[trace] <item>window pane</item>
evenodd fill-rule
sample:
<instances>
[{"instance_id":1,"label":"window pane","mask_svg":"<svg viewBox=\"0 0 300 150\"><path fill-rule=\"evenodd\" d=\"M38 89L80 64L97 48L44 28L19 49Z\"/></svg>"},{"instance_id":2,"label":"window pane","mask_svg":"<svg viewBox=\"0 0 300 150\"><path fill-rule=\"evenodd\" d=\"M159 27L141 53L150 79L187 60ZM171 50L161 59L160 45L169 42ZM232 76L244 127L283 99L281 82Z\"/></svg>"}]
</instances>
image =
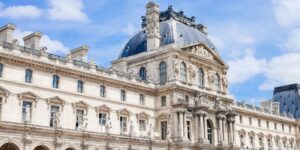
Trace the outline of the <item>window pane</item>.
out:
<instances>
[{"instance_id":1,"label":"window pane","mask_svg":"<svg viewBox=\"0 0 300 150\"><path fill-rule=\"evenodd\" d=\"M148 80L147 79L147 72L145 67L141 67L143 68L140 68L139 75L140 75L140 79L144 81Z\"/></svg>"},{"instance_id":2,"label":"window pane","mask_svg":"<svg viewBox=\"0 0 300 150\"><path fill-rule=\"evenodd\" d=\"M0 63L0 77L2 77L3 71L3 64Z\"/></svg>"},{"instance_id":3,"label":"window pane","mask_svg":"<svg viewBox=\"0 0 300 150\"><path fill-rule=\"evenodd\" d=\"M160 84L164 84L166 82L167 78L167 69L166 71L167 67L166 64L164 61L160 63L159 68L160 83Z\"/></svg>"}]
</instances>

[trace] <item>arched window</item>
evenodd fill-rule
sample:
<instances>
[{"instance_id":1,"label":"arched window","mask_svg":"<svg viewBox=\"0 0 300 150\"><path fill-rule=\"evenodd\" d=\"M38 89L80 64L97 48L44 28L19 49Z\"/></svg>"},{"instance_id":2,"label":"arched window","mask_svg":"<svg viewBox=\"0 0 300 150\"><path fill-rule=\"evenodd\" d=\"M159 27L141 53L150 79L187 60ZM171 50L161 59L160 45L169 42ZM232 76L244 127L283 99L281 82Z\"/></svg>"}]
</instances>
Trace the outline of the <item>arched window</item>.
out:
<instances>
[{"instance_id":1,"label":"arched window","mask_svg":"<svg viewBox=\"0 0 300 150\"><path fill-rule=\"evenodd\" d=\"M215 85L215 89L219 92L221 91L220 78L219 74L217 73L216 72L214 81Z\"/></svg>"},{"instance_id":2,"label":"arched window","mask_svg":"<svg viewBox=\"0 0 300 150\"><path fill-rule=\"evenodd\" d=\"M141 80L146 81L147 79L147 72L145 67L141 67L139 71L139 75L141 79Z\"/></svg>"},{"instance_id":3,"label":"arched window","mask_svg":"<svg viewBox=\"0 0 300 150\"><path fill-rule=\"evenodd\" d=\"M183 61L180 65L180 80L182 81L186 81L187 77L187 72L186 65Z\"/></svg>"},{"instance_id":4,"label":"arched window","mask_svg":"<svg viewBox=\"0 0 300 150\"><path fill-rule=\"evenodd\" d=\"M199 68L198 73L199 83L199 87L204 87L204 72L202 68Z\"/></svg>"},{"instance_id":5,"label":"arched window","mask_svg":"<svg viewBox=\"0 0 300 150\"><path fill-rule=\"evenodd\" d=\"M213 144L213 138L212 135L213 137L212 132L213 128L211 127L213 127L210 121L208 119L207 121L207 134L208 140L210 144Z\"/></svg>"},{"instance_id":6,"label":"arched window","mask_svg":"<svg viewBox=\"0 0 300 150\"><path fill-rule=\"evenodd\" d=\"M167 66L165 62L163 60L159 65L159 72L160 80L160 84L164 84L166 82L167 78Z\"/></svg>"}]
</instances>

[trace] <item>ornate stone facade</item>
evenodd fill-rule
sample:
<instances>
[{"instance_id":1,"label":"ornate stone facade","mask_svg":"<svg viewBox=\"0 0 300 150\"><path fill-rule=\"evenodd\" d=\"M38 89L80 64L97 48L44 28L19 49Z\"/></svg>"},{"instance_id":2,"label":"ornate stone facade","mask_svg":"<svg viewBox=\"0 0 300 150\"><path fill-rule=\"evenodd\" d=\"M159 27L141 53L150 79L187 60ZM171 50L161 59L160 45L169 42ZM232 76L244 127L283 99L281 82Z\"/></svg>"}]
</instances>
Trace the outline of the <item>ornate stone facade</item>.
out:
<instances>
[{"instance_id":1,"label":"ornate stone facade","mask_svg":"<svg viewBox=\"0 0 300 150\"><path fill-rule=\"evenodd\" d=\"M294 119L287 116L281 116L277 113L241 103L235 103L233 98L227 91L228 84L227 75L228 67L206 37L207 33L203 25L196 25L194 17L190 18L185 16L182 12L175 12L170 6L167 11L161 13L157 4L151 2L146 5L147 13L143 19L147 34L147 47L149 51L115 60L110 68L106 69L96 65L94 61L87 59L88 47L84 46L71 50L69 54L63 57L48 53L46 48L39 44L42 33L36 32L23 39L27 41L25 46L20 46L13 38L14 25L10 24L0 28L0 133L0 150L143 150L163 150L222 149L295 149L299 147L298 136L298 129L299 123ZM161 23L167 23L172 27L176 24L183 29L192 31L204 38L198 41L181 46L176 43L163 46L158 45L165 38L160 35ZM184 33L171 33L177 34L179 38L186 38Z\"/></svg>"}]
</instances>

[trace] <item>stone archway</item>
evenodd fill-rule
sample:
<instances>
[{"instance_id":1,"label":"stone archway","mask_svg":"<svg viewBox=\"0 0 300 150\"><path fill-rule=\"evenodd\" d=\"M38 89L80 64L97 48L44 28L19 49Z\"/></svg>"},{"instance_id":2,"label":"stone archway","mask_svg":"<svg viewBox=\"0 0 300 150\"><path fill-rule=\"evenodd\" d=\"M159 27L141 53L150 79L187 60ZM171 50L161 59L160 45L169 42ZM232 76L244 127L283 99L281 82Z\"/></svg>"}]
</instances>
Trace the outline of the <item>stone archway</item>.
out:
<instances>
[{"instance_id":1,"label":"stone archway","mask_svg":"<svg viewBox=\"0 0 300 150\"><path fill-rule=\"evenodd\" d=\"M7 143L3 144L0 148L0 150L20 150L17 145L16 145L12 143Z\"/></svg>"},{"instance_id":2,"label":"stone archway","mask_svg":"<svg viewBox=\"0 0 300 150\"><path fill-rule=\"evenodd\" d=\"M48 147L41 145L39 147L38 145L35 149L34 147L34 150L50 150Z\"/></svg>"}]
</instances>

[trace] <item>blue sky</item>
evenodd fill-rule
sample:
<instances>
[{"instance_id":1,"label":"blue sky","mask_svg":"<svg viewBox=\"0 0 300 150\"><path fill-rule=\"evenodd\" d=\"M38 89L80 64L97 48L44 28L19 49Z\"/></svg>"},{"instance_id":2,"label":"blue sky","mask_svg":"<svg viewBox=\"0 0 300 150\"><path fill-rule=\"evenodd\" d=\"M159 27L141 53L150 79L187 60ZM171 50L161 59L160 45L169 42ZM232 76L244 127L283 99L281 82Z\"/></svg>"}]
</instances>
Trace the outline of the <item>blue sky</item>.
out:
<instances>
[{"instance_id":1,"label":"blue sky","mask_svg":"<svg viewBox=\"0 0 300 150\"><path fill-rule=\"evenodd\" d=\"M274 86L295 83L300 83L300 14L300 0L232 0L228 1L222 0L155 0L161 6L161 10L165 10L169 5L173 5L173 8L178 11L182 9L187 16L196 16L196 21L208 26L209 36L217 47L220 54L230 66L228 74L230 83L230 92L235 96L237 100L244 100L253 104L257 104L262 100L271 99ZM22 37L34 31L40 31L44 34L42 42L53 53L61 55L65 55L71 48L75 48L85 44L90 47L89 58L94 60L101 66L108 67L111 61L117 58L127 40L141 28L141 17L145 12L145 5L148 1L138 0L25 0L20 1L12 0L0 0L0 24L14 23L18 28L15 33L15 37L21 41Z\"/></svg>"}]
</instances>

